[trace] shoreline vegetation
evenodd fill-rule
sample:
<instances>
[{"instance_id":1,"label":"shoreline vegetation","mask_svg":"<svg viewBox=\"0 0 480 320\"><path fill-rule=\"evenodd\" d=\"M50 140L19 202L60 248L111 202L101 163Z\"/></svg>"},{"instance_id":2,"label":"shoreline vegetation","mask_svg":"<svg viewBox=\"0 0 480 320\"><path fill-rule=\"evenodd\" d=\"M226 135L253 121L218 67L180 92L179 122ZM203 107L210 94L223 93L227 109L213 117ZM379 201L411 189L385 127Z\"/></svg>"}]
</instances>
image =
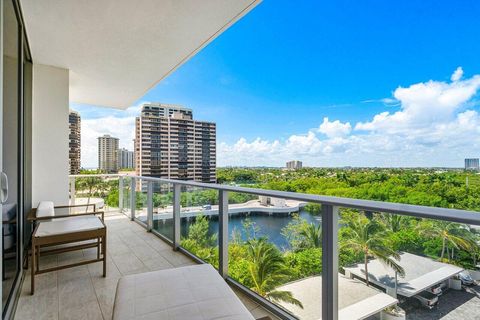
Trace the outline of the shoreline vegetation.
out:
<instances>
[{"instance_id":1,"label":"shoreline vegetation","mask_svg":"<svg viewBox=\"0 0 480 320\"><path fill-rule=\"evenodd\" d=\"M219 183L267 189L420 205L480 211L480 175L462 170L409 169L323 169L307 168L294 171L278 169L256 168L219 168L216 176ZM339 259L340 271L347 266L359 263L367 263L371 258L379 259L402 276L401 259L397 264L394 259L401 251L429 257L436 260L472 269L477 265L480 254L478 231L468 225L423 219L377 212L367 213L349 209L340 209L339 248ZM246 218L240 230L230 230L231 238L229 245L229 276L273 302L283 301L302 306L302 302L295 299L290 292L275 289L286 283L321 274L321 227L308 222L294 214L291 221L281 232L290 245L290 250L280 250L263 235L261 229L269 226L260 226ZM206 216L198 216L188 230L188 235L181 240L181 245L207 262L218 267L218 233L209 233L209 222ZM98 178L78 178L76 190L103 197L107 205L116 206L118 202L118 183L99 179L88 183L83 180ZM181 202L183 206L218 204L218 194L216 190L194 189L182 193ZM154 207L171 205L172 193L154 194ZM231 203L240 203L251 200L256 196L234 192L229 194ZM320 215L321 205L309 204L304 208L312 215ZM144 193L137 193L137 207L145 204ZM96 183L107 184L100 188L90 187Z\"/></svg>"}]
</instances>

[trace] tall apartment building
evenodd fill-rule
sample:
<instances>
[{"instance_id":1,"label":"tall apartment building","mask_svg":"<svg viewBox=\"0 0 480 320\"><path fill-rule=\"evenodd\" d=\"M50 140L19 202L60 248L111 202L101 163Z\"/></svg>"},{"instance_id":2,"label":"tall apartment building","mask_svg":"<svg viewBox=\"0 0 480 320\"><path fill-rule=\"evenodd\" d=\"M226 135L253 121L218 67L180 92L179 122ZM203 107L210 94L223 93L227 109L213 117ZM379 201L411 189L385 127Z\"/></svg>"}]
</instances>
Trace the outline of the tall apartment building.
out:
<instances>
[{"instance_id":1,"label":"tall apartment building","mask_svg":"<svg viewBox=\"0 0 480 320\"><path fill-rule=\"evenodd\" d=\"M108 135L103 136L98 138L98 167L102 172L111 173L118 173L117 152L118 154L119 139Z\"/></svg>"},{"instance_id":2,"label":"tall apartment building","mask_svg":"<svg viewBox=\"0 0 480 320\"><path fill-rule=\"evenodd\" d=\"M303 164L302 165L302 161L294 160L292 161L288 161L286 164L287 169L291 169L295 170L297 169L301 169Z\"/></svg>"},{"instance_id":3,"label":"tall apartment building","mask_svg":"<svg viewBox=\"0 0 480 320\"><path fill-rule=\"evenodd\" d=\"M78 174L80 170L81 162L81 118L78 112L74 111L75 110L70 110L69 115L69 170L70 174Z\"/></svg>"},{"instance_id":4,"label":"tall apartment building","mask_svg":"<svg viewBox=\"0 0 480 320\"><path fill-rule=\"evenodd\" d=\"M128 150L124 148L122 148L118 150L117 155L117 159L118 163L117 165L118 169L133 169L135 166L134 156L134 152Z\"/></svg>"},{"instance_id":5,"label":"tall apartment building","mask_svg":"<svg viewBox=\"0 0 480 320\"><path fill-rule=\"evenodd\" d=\"M135 160L136 174L144 176L150 176L173 179L190 180L205 182L216 182L216 123L193 120L193 114L191 109L180 106L160 103L150 103L142 105L141 114L136 119L135 142Z\"/></svg>"},{"instance_id":6,"label":"tall apartment building","mask_svg":"<svg viewBox=\"0 0 480 320\"><path fill-rule=\"evenodd\" d=\"M466 158L465 161L465 170L476 170L476 171L480 170L479 159L480 158Z\"/></svg>"}]
</instances>

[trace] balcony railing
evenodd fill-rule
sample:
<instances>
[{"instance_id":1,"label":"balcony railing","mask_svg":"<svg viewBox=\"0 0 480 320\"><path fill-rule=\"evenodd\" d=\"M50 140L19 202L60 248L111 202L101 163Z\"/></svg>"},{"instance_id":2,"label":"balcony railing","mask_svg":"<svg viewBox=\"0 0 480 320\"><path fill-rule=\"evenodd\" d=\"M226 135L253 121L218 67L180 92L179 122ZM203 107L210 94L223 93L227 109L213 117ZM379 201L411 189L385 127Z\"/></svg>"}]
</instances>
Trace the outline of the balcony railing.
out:
<instances>
[{"instance_id":1,"label":"balcony railing","mask_svg":"<svg viewBox=\"0 0 480 320\"><path fill-rule=\"evenodd\" d=\"M214 250L218 250L218 265L214 265L222 277L232 286L243 292L279 317L285 319L296 319L297 317L286 309L243 285L242 279L233 279L229 272L229 234L236 231L229 229L229 220L235 214L243 210L253 212L259 208L245 208L235 200L240 193L247 202L252 196L282 199L321 206L319 217L321 221L321 294L318 298L318 304L321 304L321 319L339 319L339 283L338 279L339 261L339 212L340 208L357 210L367 215L374 212L445 221L471 225L480 225L480 213L471 211L365 200L260 189L187 181L165 179L143 176L103 174L101 175L70 175L71 198L75 199L76 179L99 178L112 182L118 179L118 208L122 212L154 234L171 244L173 248L203 263L209 260L209 253L189 251L181 242L189 237L185 232L185 223L199 215L209 215L218 218L218 225L207 220L210 230L214 228L219 237L212 240ZM197 199L200 191L211 196L207 200ZM215 201L211 201L213 191Z\"/></svg>"}]
</instances>

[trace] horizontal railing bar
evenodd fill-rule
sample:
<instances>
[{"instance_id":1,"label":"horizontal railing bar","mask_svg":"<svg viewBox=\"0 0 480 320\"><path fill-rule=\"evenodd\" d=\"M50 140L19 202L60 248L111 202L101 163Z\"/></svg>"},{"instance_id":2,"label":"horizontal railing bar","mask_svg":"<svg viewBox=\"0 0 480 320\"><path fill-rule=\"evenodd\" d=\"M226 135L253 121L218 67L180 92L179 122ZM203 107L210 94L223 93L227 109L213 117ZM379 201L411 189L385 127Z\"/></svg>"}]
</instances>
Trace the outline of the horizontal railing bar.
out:
<instances>
[{"instance_id":1,"label":"horizontal railing bar","mask_svg":"<svg viewBox=\"0 0 480 320\"><path fill-rule=\"evenodd\" d=\"M140 180L181 185L202 188L244 193L252 194L262 196L267 196L292 200L322 204L366 211L389 213L403 215L420 218L442 220L461 223L480 225L480 212L471 211L456 209L433 207L369 200L346 198L331 196L327 196L292 192L272 190L251 188L200 182L184 180L177 180L143 176L130 176ZM100 176L102 175L76 175L70 177L77 177Z\"/></svg>"},{"instance_id":2,"label":"horizontal railing bar","mask_svg":"<svg viewBox=\"0 0 480 320\"><path fill-rule=\"evenodd\" d=\"M135 175L123 174L79 174L75 175L70 175L68 176L74 178L91 177L118 177L122 176L123 177L127 177L132 176L130 177L135 177Z\"/></svg>"}]
</instances>

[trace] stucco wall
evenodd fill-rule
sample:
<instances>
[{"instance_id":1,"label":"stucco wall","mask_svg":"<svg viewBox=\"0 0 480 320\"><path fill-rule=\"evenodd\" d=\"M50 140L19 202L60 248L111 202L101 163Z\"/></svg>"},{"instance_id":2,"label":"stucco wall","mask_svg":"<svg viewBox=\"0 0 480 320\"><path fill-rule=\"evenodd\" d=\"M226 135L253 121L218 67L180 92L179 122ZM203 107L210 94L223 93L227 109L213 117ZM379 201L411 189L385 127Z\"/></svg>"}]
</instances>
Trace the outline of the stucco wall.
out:
<instances>
[{"instance_id":1,"label":"stucco wall","mask_svg":"<svg viewBox=\"0 0 480 320\"><path fill-rule=\"evenodd\" d=\"M54 201L55 205L63 205L68 204L68 189L69 185L68 174L68 126L69 104L69 71L65 69L38 64L34 64L33 69L32 144L32 204L35 208L40 200L49 200Z\"/></svg>"}]
</instances>

